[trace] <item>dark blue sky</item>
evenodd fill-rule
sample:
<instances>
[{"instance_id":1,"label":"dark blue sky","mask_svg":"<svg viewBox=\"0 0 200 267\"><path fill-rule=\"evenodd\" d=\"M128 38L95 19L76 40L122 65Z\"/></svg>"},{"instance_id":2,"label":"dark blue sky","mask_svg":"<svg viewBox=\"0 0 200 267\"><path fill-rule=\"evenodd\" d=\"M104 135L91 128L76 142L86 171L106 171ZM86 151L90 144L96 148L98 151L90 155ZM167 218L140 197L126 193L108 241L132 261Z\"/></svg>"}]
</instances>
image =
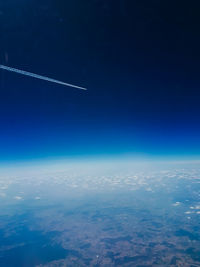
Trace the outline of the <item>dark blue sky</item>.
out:
<instances>
[{"instance_id":1,"label":"dark blue sky","mask_svg":"<svg viewBox=\"0 0 200 267\"><path fill-rule=\"evenodd\" d=\"M41 0L8 0L0 2L0 63L87 87L87 92L64 87L2 71L0 73L0 161L32 159L37 158L82 155L103 155L127 153L157 156L198 156L200 147L200 79L199 75L200 57L200 5L198 1L114 0Z\"/></svg>"}]
</instances>

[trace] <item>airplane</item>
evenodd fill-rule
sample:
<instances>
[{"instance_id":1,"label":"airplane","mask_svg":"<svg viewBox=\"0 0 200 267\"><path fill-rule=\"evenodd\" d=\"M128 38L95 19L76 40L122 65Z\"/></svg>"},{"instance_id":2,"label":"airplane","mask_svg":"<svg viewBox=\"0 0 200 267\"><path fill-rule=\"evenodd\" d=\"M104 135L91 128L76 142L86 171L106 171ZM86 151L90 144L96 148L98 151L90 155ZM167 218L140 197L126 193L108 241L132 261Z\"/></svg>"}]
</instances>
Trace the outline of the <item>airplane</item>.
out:
<instances>
[{"instance_id":1,"label":"airplane","mask_svg":"<svg viewBox=\"0 0 200 267\"><path fill-rule=\"evenodd\" d=\"M33 73L22 70L21 70L11 67L3 65L0 65L0 69L8 71L17 73L23 75L39 79L58 84L70 87L77 88L75 89L87 90L86 88L71 84L67 83L54 79L44 76L43 76Z\"/></svg>"}]
</instances>

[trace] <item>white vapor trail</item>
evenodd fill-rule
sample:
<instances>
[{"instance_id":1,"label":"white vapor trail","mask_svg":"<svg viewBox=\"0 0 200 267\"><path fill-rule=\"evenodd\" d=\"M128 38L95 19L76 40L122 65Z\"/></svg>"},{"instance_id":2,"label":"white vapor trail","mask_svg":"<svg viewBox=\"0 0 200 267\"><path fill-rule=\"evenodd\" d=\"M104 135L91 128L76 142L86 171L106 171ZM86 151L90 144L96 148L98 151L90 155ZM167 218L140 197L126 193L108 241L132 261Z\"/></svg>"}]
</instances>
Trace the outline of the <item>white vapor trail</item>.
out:
<instances>
[{"instance_id":1,"label":"white vapor trail","mask_svg":"<svg viewBox=\"0 0 200 267\"><path fill-rule=\"evenodd\" d=\"M0 65L0 69L1 69L17 73L23 75L32 77L43 80L55 83L66 86L71 87L78 89L87 90L87 89L82 87L67 83L60 81L50 78L32 73L25 71L10 67L4 65Z\"/></svg>"}]
</instances>

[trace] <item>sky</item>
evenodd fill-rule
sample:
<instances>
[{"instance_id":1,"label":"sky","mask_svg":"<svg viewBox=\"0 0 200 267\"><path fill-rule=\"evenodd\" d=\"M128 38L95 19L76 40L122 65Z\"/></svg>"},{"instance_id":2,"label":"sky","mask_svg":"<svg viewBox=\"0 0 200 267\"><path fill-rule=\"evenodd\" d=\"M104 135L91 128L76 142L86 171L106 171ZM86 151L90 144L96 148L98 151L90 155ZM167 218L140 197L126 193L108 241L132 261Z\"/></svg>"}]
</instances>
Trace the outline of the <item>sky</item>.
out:
<instances>
[{"instance_id":1,"label":"sky","mask_svg":"<svg viewBox=\"0 0 200 267\"><path fill-rule=\"evenodd\" d=\"M200 157L200 82L199 73L200 51L200 18L199 13L200 3L196 1L118 0L42 0L7 0L0 2L0 63L88 88L87 92L69 88L0 70L0 162L64 157L76 157L122 155L132 155L140 157Z\"/></svg>"}]
</instances>

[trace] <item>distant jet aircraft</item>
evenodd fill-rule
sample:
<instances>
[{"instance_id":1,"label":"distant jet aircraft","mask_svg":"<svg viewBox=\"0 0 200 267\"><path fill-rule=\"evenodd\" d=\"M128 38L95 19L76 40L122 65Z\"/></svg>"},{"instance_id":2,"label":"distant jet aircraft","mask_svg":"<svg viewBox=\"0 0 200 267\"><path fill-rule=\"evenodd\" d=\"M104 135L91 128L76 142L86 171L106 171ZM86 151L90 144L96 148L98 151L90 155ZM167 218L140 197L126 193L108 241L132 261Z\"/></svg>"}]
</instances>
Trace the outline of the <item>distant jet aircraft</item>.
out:
<instances>
[{"instance_id":1,"label":"distant jet aircraft","mask_svg":"<svg viewBox=\"0 0 200 267\"><path fill-rule=\"evenodd\" d=\"M87 90L86 88L82 87L67 83L60 81L50 78L36 74L14 68L3 65L0 65L0 69L1 69L17 73L23 75L32 77L43 80L50 82L56 83L62 85L70 87L77 88L75 89Z\"/></svg>"}]
</instances>

